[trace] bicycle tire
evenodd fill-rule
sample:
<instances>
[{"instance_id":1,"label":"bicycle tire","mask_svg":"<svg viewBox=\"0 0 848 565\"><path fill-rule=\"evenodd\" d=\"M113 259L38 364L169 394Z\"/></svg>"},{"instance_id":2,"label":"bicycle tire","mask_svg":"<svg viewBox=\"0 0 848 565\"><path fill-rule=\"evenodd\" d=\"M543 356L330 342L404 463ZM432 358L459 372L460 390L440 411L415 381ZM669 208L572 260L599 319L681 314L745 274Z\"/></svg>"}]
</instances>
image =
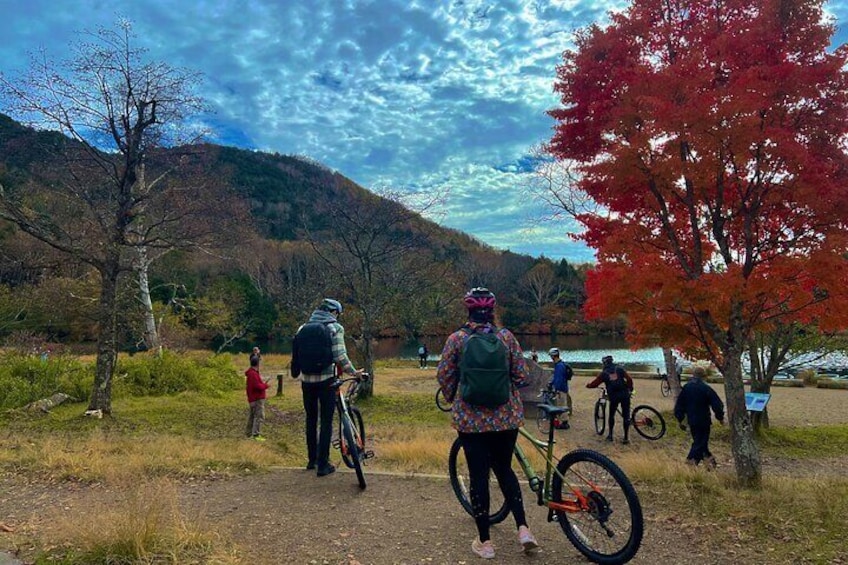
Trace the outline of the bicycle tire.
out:
<instances>
[{"instance_id":1,"label":"bicycle tire","mask_svg":"<svg viewBox=\"0 0 848 565\"><path fill-rule=\"evenodd\" d=\"M583 502L584 511L554 511L561 529L576 549L590 560L603 565L616 565L628 562L638 552L644 533L644 520L641 506L637 493L626 475L612 460L600 453L589 450L575 450L565 455L557 464L558 474L554 475L552 483L552 501L563 502L563 476L567 484L567 501Z\"/></svg>"},{"instance_id":2,"label":"bicycle tire","mask_svg":"<svg viewBox=\"0 0 848 565\"><path fill-rule=\"evenodd\" d=\"M441 411L446 412L450 412L452 408L452 403L448 401L444 394L442 388L438 387L436 392L435 401L437 406Z\"/></svg>"},{"instance_id":3,"label":"bicycle tire","mask_svg":"<svg viewBox=\"0 0 848 565\"><path fill-rule=\"evenodd\" d=\"M360 454L364 449L366 439L364 423L361 413L356 407L350 406L348 408L352 423L354 424L354 431L358 433L355 435L354 440L358 440L356 443L359 448ZM342 458L345 465L349 468L353 469L354 467L352 459L343 450L342 454Z\"/></svg>"},{"instance_id":4,"label":"bicycle tire","mask_svg":"<svg viewBox=\"0 0 848 565\"><path fill-rule=\"evenodd\" d=\"M349 414L343 414L341 425L342 428L340 449L346 465L350 460L350 467L354 469L360 489L365 489L367 485L365 479L362 467L362 448L356 437L357 433ZM347 453L347 458L344 457Z\"/></svg>"},{"instance_id":5,"label":"bicycle tire","mask_svg":"<svg viewBox=\"0 0 848 565\"><path fill-rule=\"evenodd\" d=\"M663 417L657 410L650 406L646 405L639 405L633 409L631 417L631 424L638 434L647 439L654 441L663 437L666 432L666 423Z\"/></svg>"},{"instance_id":6,"label":"bicycle tire","mask_svg":"<svg viewBox=\"0 0 848 565\"><path fill-rule=\"evenodd\" d=\"M601 401L603 399L598 399L595 404L594 411L594 424L595 430L598 435L604 435L606 424L606 403Z\"/></svg>"},{"instance_id":7,"label":"bicycle tire","mask_svg":"<svg viewBox=\"0 0 848 565\"><path fill-rule=\"evenodd\" d=\"M468 477L464 451L458 437L452 445L449 456L449 474L451 485L456 496L463 508L469 515L473 516L473 510L470 499L470 481ZM506 501L501 492L497 482L491 475L489 484L490 498L489 522L493 525L504 521L509 514L509 509ZM492 512L493 508L497 508L496 512Z\"/></svg>"},{"instance_id":8,"label":"bicycle tire","mask_svg":"<svg viewBox=\"0 0 848 565\"><path fill-rule=\"evenodd\" d=\"M667 397L671 394L671 389L670 384L667 378L663 378L661 382L661 392L663 397Z\"/></svg>"}]
</instances>

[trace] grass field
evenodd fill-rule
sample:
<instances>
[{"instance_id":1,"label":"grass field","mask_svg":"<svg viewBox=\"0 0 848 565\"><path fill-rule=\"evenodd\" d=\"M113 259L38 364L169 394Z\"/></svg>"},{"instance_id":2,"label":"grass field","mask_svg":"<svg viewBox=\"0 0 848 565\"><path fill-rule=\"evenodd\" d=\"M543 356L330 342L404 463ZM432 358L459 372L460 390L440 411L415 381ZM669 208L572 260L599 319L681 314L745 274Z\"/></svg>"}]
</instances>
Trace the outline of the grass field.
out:
<instances>
[{"instance_id":1,"label":"grass field","mask_svg":"<svg viewBox=\"0 0 848 565\"><path fill-rule=\"evenodd\" d=\"M243 439L246 403L242 389L211 396L190 392L167 396L116 398L113 417L96 420L82 416L84 404L65 404L44 415L13 411L3 414L0 435L0 467L8 490L19 480L45 485L46 497L55 485L103 486L121 493L96 524L73 521L51 524L51 537L64 541L40 549L40 562L89 563L238 562L230 539L180 513L173 490L190 481L224 480L279 467L300 467L305 460L299 385L284 375L283 396L270 396L264 433L269 439L264 445ZM760 440L764 461L764 484L760 490L740 490L735 484L727 429L716 428L713 444L722 464L715 474L683 465L688 437L669 422L669 436L656 443L638 439L628 446L602 444L591 429L590 410L597 393L582 386L587 379L576 377L572 386L576 409L571 430L561 437L563 451L576 447L604 450L626 470L642 496L663 502L654 506L654 521L676 527L698 527L716 543L731 547L754 543L766 548L770 562L834 563L845 557L844 531L848 518L848 412L844 408L848 393L839 390L785 389L776 392L770 405L773 426ZM434 408L434 369L421 370L409 363L382 363L377 369L374 397L360 402L371 447L377 454L370 468L407 474L445 474L447 451L455 436L449 425L450 416ZM649 403L664 411L670 421L671 400L660 397L658 381L640 380L636 382L638 403ZM18 526L14 534L0 535L0 548L41 543L38 528ZM265 356L263 375L285 374L286 356ZM156 560L162 554L177 556L170 560Z\"/></svg>"}]
</instances>

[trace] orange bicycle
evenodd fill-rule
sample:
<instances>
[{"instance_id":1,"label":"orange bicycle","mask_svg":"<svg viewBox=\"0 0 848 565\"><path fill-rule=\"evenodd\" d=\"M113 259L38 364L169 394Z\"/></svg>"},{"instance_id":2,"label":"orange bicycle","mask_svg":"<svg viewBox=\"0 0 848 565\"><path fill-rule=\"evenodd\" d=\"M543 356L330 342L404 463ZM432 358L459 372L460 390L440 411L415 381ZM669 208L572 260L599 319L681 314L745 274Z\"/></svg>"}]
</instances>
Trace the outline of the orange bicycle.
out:
<instances>
[{"instance_id":1,"label":"orange bicycle","mask_svg":"<svg viewBox=\"0 0 848 565\"><path fill-rule=\"evenodd\" d=\"M366 483L362 466L364 461L374 456L374 452L365 448L365 429L361 413L353 404L362 382L367 381L369 376L366 372L360 375L344 378L337 378L331 386L335 390L336 400L336 407L339 418L339 430L338 439L334 441L334 445L340 450L344 464L355 471L360 489L366 489ZM348 382L347 389L342 394L341 387Z\"/></svg>"},{"instance_id":2,"label":"orange bicycle","mask_svg":"<svg viewBox=\"0 0 848 565\"><path fill-rule=\"evenodd\" d=\"M515 458L537 498L537 504L548 509L548 521L557 522L567 538L582 554L595 563L614 565L625 563L634 557L641 544L644 528L642 508L636 491L623 471L611 460L599 452L583 449L573 450L557 461L554 456L554 425L547 425L547 441L540 440L522 427L518 431L545 459L545 473L540 478L519 443L515 448ZM469 489L470 482L464 453L458 438L452 445L449 456L449 469L450 481L455 494L466 511L472 513ZM503 521L509 514L508 505L500 493L496 480L490 476L490 522L494 524ZM569 409L542 404L538 407L551 421Z\"/></svg>"}]
</instances>

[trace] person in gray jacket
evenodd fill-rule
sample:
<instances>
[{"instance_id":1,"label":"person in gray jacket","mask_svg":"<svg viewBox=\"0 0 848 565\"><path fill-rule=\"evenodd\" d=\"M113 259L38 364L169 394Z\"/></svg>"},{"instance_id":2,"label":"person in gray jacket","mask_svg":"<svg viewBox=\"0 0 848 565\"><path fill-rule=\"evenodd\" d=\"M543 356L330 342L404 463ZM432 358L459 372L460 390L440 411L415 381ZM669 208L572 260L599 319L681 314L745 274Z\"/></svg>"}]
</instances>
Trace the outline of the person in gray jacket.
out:
<instances>
[{"instance_id":1,"label":"person in gray jacket","mask_svg":"<svg viewBox=\"0 0 848 565\"><path fill-rule=\"evenodd\" d=\"M301 376L303 401L305 413L305 429L308 459L306 470L317 469L317 476L325 476L334 472L335 468L329 461L329 454L335 405L335 392L332 386L338 371L352 375L359 375L363 371L355 369L347 354L344 339L344 327L337 321L343 310L341 303L333 299L325 298L306 323L301 326L296 333L293 345L291 369L293 377ZM318 427L320 415L320 434Z\"/></svg>"}]
</instances>

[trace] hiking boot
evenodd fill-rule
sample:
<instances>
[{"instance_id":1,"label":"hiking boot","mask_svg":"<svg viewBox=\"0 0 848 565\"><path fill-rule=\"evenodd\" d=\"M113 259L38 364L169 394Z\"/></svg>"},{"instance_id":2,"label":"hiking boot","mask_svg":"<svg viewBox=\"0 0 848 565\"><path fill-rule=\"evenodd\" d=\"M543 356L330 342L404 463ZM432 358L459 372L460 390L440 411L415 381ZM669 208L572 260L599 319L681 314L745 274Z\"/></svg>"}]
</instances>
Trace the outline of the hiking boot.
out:
<instances>
[{"instance_id":1,"label":"hiking boot","mask_svg":"<svg viewBox=\"0 0 848 565\"><path fill-rule=\"evenodd\" d=\"M608 442L613 442L613 438L610 434L610 436L608 436L604 439Z\"/></svg>"},{"instance_id":2,"label":"hiking boot","mask_svg":"<svg viewBox=\"0 0 848 565\"><path fill-rule=\"evenodd\" d=\"M486 559L495 559L495 553L494 548L490 539L484 542L480 542L479 539L475 539L471 544L472 552L481 558Z\"/></svg>"},{"instance_id":3,"label":"hiking boot","mask_svg":"<svg viewBox=\"0 0 848 565\"><path fill-rule=\"evenodd\" d=\"M536 539L526 526L523 526L519 528L518 534L519 540L523 548L523 552L526 554L533 554L540 548Z\"/></svg>"},{"instance_id":4,"label":"hiking boot","mask_svg":"<svg viewBox=\"0 0 848 565\"><path fill-rule=\"evenodd\" d=\"M332 464L328 464L325 466L319 467L317 471L317 476L321 477L324 476L329 475L335 472L336 468Z\"/></svg>"},{"instance_id":5,"label":"hiking boot","mask_svg":"<svg viewBox=\"0 0 848 565\"><path fill-rule=\"evenodd\" d=\"M705 459L705 465L708 470L715 470L717 467L717 463L716 459L712 456L709 456L709 457Z\"/></svg>"},{"instance_id":6,"label":"hiking boot","mask_svg":"<svg viewBox=\"0 0 848 565\"><path fill-rule=\"evenodd\" d=\"M266 438L263 436L258 434L251 437L251 439L255 441L262 442L266 441Z\"/></svg>"},{"instance_id":7,"label":"hiking boot","mask_svg":"<svg viewBox=\"0 0 848 565\"><path fill-rule=\"evenodd\" d=\"M622 444L626 445L630 443L630 442L628 438L624 438L622 441Z\"/></svg>"},{"instance_id":8,"label":"hiking boot","mask_svg":"<svg viewBox=\"0 0 848 565\"><path fill-rule=\"evenodd\" d=\"M306 466L305 469L308 470L315 470L316 468L316 463L312 461L309 461Z\"/></svg>"}]
</instances>

